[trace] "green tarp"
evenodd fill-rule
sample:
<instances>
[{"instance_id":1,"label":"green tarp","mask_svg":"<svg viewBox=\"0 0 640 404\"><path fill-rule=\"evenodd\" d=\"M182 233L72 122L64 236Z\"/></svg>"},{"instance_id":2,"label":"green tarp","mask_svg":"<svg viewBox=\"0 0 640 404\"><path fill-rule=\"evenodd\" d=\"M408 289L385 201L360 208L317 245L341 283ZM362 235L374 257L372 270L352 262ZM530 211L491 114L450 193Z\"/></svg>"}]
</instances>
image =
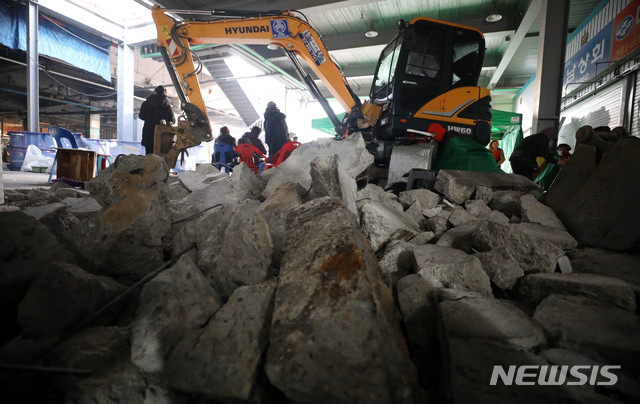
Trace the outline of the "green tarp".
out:
<instances>
[{"instance_id":1,"label":"green tarp","mask_svg":"<svg viewBox=\"0 0 640 404\"><path fill-rule=\"evenodd\" d=\"M505 156L505 162L501 165L501 169L505 172L509 173L513 173L509 160L511 154L515 148L523 139L523 135L521 126L522 122L522 114L512 113L504 111L492 110L492 132L491 139L499 140L499 147L502 148Z\"/></svg>"},{"instance_id":2,"label":"green tarp","mask_svg":"<svg viewBox=\"0 0 640 404\"><path fill-rule=\"evenodd\" d=\"M445 145L436 159L434 169L447 169L471 171L500 172L502 171L496 164L492 153L485 147L481 145L473 139L465 136L457 136L450 139Z\"/></svg>"}]
</instances>

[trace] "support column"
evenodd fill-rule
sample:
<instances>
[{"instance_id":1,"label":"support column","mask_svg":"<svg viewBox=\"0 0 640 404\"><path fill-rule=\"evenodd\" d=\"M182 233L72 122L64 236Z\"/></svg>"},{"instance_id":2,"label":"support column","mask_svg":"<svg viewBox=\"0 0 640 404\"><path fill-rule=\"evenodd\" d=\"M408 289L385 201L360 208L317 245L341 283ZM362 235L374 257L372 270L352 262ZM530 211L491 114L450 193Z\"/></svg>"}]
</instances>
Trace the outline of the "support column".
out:
<instances>
[{"instance_id":1,"label":"support column","mask_svg":"<svg viewBox=\"0 0 640 404\"><path fill-rule=\"evenodd\" d=\"M135 70L134 65L134 49L124 43L118 45L117 80L117 139L131 141L135 139L134 130L134 74Z\"/></svg>"},{"instance_id":2,"label":"support column","mask_svg":"<svg viewBox=\"0 0 640 404\"><path fill-rule=\"evenodd\" d=\"M92 139L100 139L100 114L90 114L85 116L85 137Z\"/></svg>"},{"instance_id":3,"label":"support column","mask_svg":"<svg viewBox=\"0 0 640 404\"><path fill-rule=\"evenodd\" d=\"M38 52L38 6L37 1L29 1L28 4L27 39L27 118L26 120L27 126L26 130L32 132L39 132L39 74L38 67L39 63Z\"/></svg>"},{"instance_id":4,"label":"support column","mask_svg":"<svg viewBox=\"0 0 640 404\"><path fill-rule=\"evenodd\" d=\"M569 9L569 0L543 0L542 12L540 16L540 33L537 70L536 75L535 99L532 130L535 134L548 127L558 128L559 122L565 53L566 49Z\"/></svg>"}]
</instances>

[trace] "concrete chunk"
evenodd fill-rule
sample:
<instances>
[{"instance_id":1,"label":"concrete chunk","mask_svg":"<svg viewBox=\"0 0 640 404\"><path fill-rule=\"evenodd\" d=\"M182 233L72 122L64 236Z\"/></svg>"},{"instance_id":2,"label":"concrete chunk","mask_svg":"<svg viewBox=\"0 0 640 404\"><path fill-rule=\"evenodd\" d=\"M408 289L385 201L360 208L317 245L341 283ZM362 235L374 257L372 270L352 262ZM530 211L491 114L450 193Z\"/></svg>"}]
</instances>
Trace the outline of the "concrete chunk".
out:
<instances>
[{"instance_id":1,"label":"concrete chunk","mask_svg":"<svg viewBox=\"0 0 640 404\"><path fill-rule=\"evenodd\" d=\"M459 176L451 172L455 170L440 170L437 176L434 189L442 194L451 201L457 204L464 204L464 202L470 198L475 190L475 184L471 183L465 183L460 180Z\"/></svg>"},{"instance_id":2,"label":"concrete chunk","mask_svg":"<svg viewBox=\"0 0 640 404\"><path fill-rule=\"evenodd\" d=\"M553 391L543 389L538 386L505 386L501 383L489 385L496 364L504 367L524 365L543 365L548 363L534 353L537 348L547 343L543 329L526 314L509 303L495 299L463 298L458 300L444 301L438 307L438 338L441 349L440 358L446 371L441 379L442 393L448 397L451 402L486 402L497 403L520 402L538 402L568 395L555 385Z\"/></svg>"},{"instance_id":3,"label":"concrete chunk","mask_svg":"<svg viewBox=\"0 0 640 404\"><path fill-rule=\"evenodd\" d=\"M269 174L265 192L266 196L270 195L277 187L286 182L295 182L308 190L311 186L310 163L317 157L337 155L348 176L354 178L365 170L374 160L373 155L366 150L364 141L360 133L356 133L343 140L337 141L333 139L321 139L303 144L293 152L287 160L277 167L265 171Z\"/></svg>"},{"instance_id":4,"label":"concrete chunk","mask_svg":"<svg viewBox=\"0 0 640 404\"><path fill-rule=\"evenodd\" d=\"M259 374L259 365L268 342L268 321L273 305L275 282L267 282L261 284L239 287L231 296L228 301L214 316L204 328L188 332L172 353L167 363L164 378L168 386L191 393L199 393L211 399L223 401L254 401L260 396L256 380Z\"/></svg>"},{"instance_id":5,"label":"concrete chunk","mask_svg":"<svg viewBox=\"0 0 640 404\"><path fill-rule=\"evenodd\" d=\"M40 273L31 286L17 308L17 316L23 336L37 338L47 335L60 335L72 328L125 290L125 287L110 278L90 274L74 264L60 263L52 263L42 269ZM101 318L105 325L110 320L108 315ZM111 319L115 313L111 313Z\"/></svg>"},{"instance_id":6,"label":"concrete chunk","mask_svg":"<svg viewBox=\"0 0 640 404\"><path fill-rule=\"evenodd\" d=\"M551 295L541 302L536 309L534 319L541 324L550 340L554 340L554 346L560 348L574 350L593 357L601 357L610 362L620 366L623 372L632 375L637 375L639 371L640 357L640 324L637 315L608 303L582 296L571 296Z\"/></svg>"},{"instance_id":7,"label":"concrete chunk","mask_svg":"<svg viewBox=\"0 0 640 404\"><path fill-rule=\"evenodd\" d=\"M472 255L480 260L483 269L487 274L492 282L501 289L506 290L511 290L519 278L524 277L524 271L510 253L504 247L498 247L486 252L476 253Z\"/></svg>"},{"instance_id":8,"label":"concrete chunk","mask_svg":"<svg viewBox=\"0 0 640 404\"><path fill-rule=\"evenodd\" d=\"M419 276L427 279L432 278L436 279L442 283L444 287L475 291L487 297L492 296L489 278L483 270L480 261L476 258L456 249L434 245L419 246L414 248L415 266Z\"/></svg>"},{"instance_id":9,"label":"concrete chunk","mask_svg":"<svg viewBox=\"0 0 640 404\"><path fill-rule=\"evenodd\" d=\"M355 179L347 174L340 162L338 155L319 157L311 162L310 174L312 179L309 194L310 199L326 196L331 196L340 198L343 202L354 214L357 213L356 202L356 192L357 188Z\"/></svg>"},{"instance_id":10,"label":"concrete chunk","mask_svg":"<svg viewBox=\"0 0 640 404\"><path fill-rule=\"evenodd\" d=\"M335 198L324 197L308 202L292 212L289 217L291 230L286 239L285 250L276 297L265 370L269 379L289 400L300 402L414 402L417 382L415 368L410 360L405 340L395 313L392 293L383 282L381 272L372 250L357 224L354 215Z\"/></svg>"},{"instance_id":11,"label":"concrete chunk","mask_svg":"<svg viewBox=\"0 0 640 404\"><path fill-rule=\"evenodd\" d=\"M268 198L258 207L258 211L268 225L273 245L272 264L278 268L281 264L282 250L284 246L284 242L287 232L287 216L291 211L304 203L304 197L307 191L298 184L290 182L283 184L275 190L273 194Z\"/></svg>"},{"instance_id":12,"label":"concrete chunk","mask_svg":"<svg viewBox=\"0 0 640 404\"><path fill-rule=\"evenodd\" d=\"M131 345L131 361L146 372L155 373L162 371L170 353L180 340L184 334L190 330L204 326L212 315L222 306L220 299L211 287L204 276L197 267L190 254L184 254L174 266L161 273L145 285L140 295L140 304L137 309L132 328ZM167 296L179 296L180 298L168 299Z\"/></svg>"},{"instance_id":13,"label":"concrete chunk","mask_svg":"<svg viewBox=\"0 0 640 404\"><path fill-rule=\"evenodd\" d=\"M589 274L581 274L541 273L528 275L522 279L518 289L519 294L529 303L536 305L546 298L551 295L582 295L613 304L629 311L634 312L636 308L636 302L633 287L626 282L615 278Z\"/></svg>"},{"instance_id":14,"label":"concrete chunk","mask_svg":"<svg viewBox=\"0 0 640 404\"><path fill-rule=\"evenodd\" d=\"M465 223L477 219L468 213L464 208L459 207L454 209L448 219L450 224L455 227Z\"/></svg>"},{"instance_id":15,"label":"concrete chunk","mask_svg":"<svg viewBox=\"0 0 640 404\"><path fill-rule=\"evenodd\" d=\"M526 194L521 196L520 201L520 208L522 220L523 222L536 223L546 226L562 230L566 230L566 228L551 208L539 202L533 195Z\"/></svg>"},{"instance_id":16,"label":"concrete chunk","mask_svg":"<svg viewBox=\"0 0 640 404\"><path fill-rule=\"evenodd\" d=\"M487 219L491 213L492 210L488 207L487 202L481 199L475 199L473 200L468 200L464 205L467 212L471 215L477 218L482 219Z\"/></svg>"},{"instance_id":17,"label":"concrete chunk","mask_svg":"<svg viewBox=\"0 0 640 404\"><path fill-rule=\"evenodd\" d=\"M408 215L402 211L401 205L396 202L388 201L380 202L371 202L363 206L362 210L361 225L362 229L368 237L374 250L376 250L390 240L394 234L402 236L402 238L407 239L421 232L419 225ZM395 205L399 205L399 209Z\"/></svg>"},{"instance_id":18,"label":"concrete chunk","mask_svg":"<svg viewBox=\"0 0 640 404\"><path fill-rule=\"evenodd\" d=\"M273 246L268 226L266 222L255 209L248 206L232 205L210 214L197 222L196 237L198 256L197 264L215 289L223 299L231 295L236 288L240 286L260 283L268 278Z\"/></svg>"},{"instance_id":19,"label":"concrete chunk","mask_svg":"<svg viewBox=\"0 0 640 404\"><path fill-rule=\"evenodd\" d=\"M407 208L412 205L417 201L419 201L423 209L429 209L434 208L438 205L439 199L439 195L427 189L415 189L407 191L400 192L399 197L400 202Z\"/></svg>"},{"instance_id":20,"label":"concrete chunk","mask_svg":"<svg viewBox=\"0 0 640 404\"><path fill-rule=\"evenodd\" d=\"M255 174L255 171L251 169L243 162L233 168L234 170L231 176L231 185L239 200L250 199L256 199L262 194L264 187L262 183Z\"/></svg>"},{"instance_id":21,"label":"concrete chunk","mask_svg":"<svg viewBox=\"0 0 640 404\"><path fill-rule=\"evenodd\" d=\"M578 243L568 231L553 227L546 226L538 223L518 223L510 225L515 228L529 235L534 238L545 240L561 249L568 250L578 247Z\"/></svg>"},{"instance_id":22,"label":"concrete chunk","mask_svg":"<svg viewBox=\"0 0 640 404\"><path fill-rule=\"evenodd\" d=\"M390 277L391 282L389 284L390 287L399 280L409 274L413 269L414 260L413 253L414 244L399 240L392 241L386 246L383 258L379 260L380 267L385 274Z\"/></svg>"}]
</instances>

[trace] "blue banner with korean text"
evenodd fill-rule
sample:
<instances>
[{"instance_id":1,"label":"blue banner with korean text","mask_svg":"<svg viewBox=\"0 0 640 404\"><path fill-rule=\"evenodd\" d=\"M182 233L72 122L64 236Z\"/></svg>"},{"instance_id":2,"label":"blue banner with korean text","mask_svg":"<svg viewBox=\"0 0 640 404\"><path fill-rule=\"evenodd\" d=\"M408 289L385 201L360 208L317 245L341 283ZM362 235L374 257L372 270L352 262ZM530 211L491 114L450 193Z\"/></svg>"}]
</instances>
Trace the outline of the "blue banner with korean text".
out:
<instances>
[{"instance_id":1,"label":"blue banner with korean text","mask_svg":"<svg viewBox=\"0 0 640 404\"><path fill-rule=\"evenodd\" d=\"M563 94L570 92L580 85L594 79L597 74L603 72L609 65L611 57L613 26L613 20L599 32L565 63L564 72L564 77Z\"/></svg>"}]
</instances>

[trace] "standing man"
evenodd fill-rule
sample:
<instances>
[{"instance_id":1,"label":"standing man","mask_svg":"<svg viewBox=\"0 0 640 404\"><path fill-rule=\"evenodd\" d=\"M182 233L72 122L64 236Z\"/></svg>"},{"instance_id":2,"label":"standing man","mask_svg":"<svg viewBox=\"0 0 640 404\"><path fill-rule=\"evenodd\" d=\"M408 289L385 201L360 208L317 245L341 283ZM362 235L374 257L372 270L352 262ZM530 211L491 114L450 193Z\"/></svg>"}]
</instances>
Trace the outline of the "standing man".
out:
<instances>
[{"instance_id":1,"label":"standing man","mask_svg":"<svg viewBox=\"0 0 640 404\"><path fill-rule=\"evenodd\" d=\"M146 154L153 154L154 144L154 138L155 126L165 119L167 124L171 124L175 122L174 115L167 99L165 87L161 85L154 89L154 92L142 103L139 114L139 118L145 121L143 128L142 139L141 143L145 148Z\"/></svg>"},{"instance_id":2,"label":"standing man","mask_svg":"<svg viewBox=\"0 0 640 404\"><path fill-rule=\"evenodd\" d=\"M286 121L286 115L280 112L274 101L270 101L267 105L264 115L264 121L265 139L269 149L269 156L272 156L277 153L288 140L288 129Z\"/></svg>"}]
</instances>

